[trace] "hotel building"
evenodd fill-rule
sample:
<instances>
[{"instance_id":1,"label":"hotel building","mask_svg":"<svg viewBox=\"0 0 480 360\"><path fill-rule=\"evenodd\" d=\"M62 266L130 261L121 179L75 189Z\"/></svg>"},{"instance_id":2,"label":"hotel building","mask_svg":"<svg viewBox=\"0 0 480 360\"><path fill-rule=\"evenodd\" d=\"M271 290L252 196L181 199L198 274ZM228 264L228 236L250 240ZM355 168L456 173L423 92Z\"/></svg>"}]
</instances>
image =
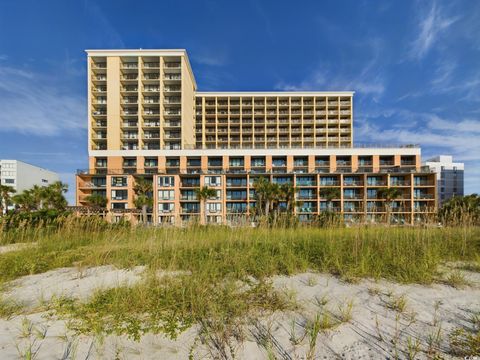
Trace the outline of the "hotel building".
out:
<instances>
[{"instance_id":1,"label":"hotel building","mask_svg":"<svg viewBox=\"0 0 480 360\"><path fill-rule=\"evenodd\" d=\"M322 188L338 188L339 196L328 206L338 212L348 221L374 221L385 217L385 200L377 196L378 188L397 187L401 195L391 203L393 220L403 223L413 223L436 211L436 175L421 166L421 149L414 145L370 148L353 146L353 92L198 92L186 50L88 50L88 123L89 169L78 171L76 201L79 206L88 205L88 196L95 194L107 197L108 216L114 221L123 217L136 218L134 185L139 176L153 183L153 206L149 215L153 223L180 225L194 219L216 223L229 223L247 220L255 203L254 180L261 176L280 184L289 182L297 188L295 212L302 221L307 221L327 208L327 201L322 196ZM203 186L214 188L218 194L201 207L194 190Z\"/></svg>"},{"instance_id":2,"label":"hotel building","mask_svg":"<svg viewBox=\"0 0 480 360\"><path fill-rule=\"evenodd\" d=\"M464 163L453 162L453 157L448 155L441 155L425 161L425 165L434 170L437 176L437 188L438 206L441 207L443 203L455 196L464 196Z\"/></svg>"}]
</instances>

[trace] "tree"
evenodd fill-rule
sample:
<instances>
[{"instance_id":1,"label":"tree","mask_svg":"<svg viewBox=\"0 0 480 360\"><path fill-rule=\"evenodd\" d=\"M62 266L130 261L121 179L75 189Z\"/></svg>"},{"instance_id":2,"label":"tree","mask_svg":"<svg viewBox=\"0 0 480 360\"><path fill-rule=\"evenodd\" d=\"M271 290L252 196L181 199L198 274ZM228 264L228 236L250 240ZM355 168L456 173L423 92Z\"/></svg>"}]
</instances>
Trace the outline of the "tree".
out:
<instances>
[{"instance_id":1,"label":"tree","mask_svg":"<svg viewBox=\"0 0 480 360\"><path fill-rule=\"evenodd\" d=\"M0 215L5 214L7 213L8 207L11 201L11 194L15 194L15 190L12 186L2 185L0 183Z\"/></svg>"},{"instance_id":2,"label":"tree","mask_svg":"<svg viewBox=\"0 0 480 360\"><path fill-rule=\"evenodd\" d=\"M327 207L329 211L332 211L332 206L334 198L335 199L339 199L341 194L340 193L340 188L330 187L329 188L325 188L320 190L320 194L321 198L323 198L327 200Z\"/></svg>"},{"instance_id":3,"label":"tree","mask_svg":"<svg viewBox=\"0 0 480 360\"><path fill-rule=\"evenodd\" d=\"M377 190L377 196L380 198L385 200L384 204L386 211L386 215L387 223L390 224L390 215L392 202L396 199L401 195L401 192L396 188L381 188Z\"/></svg>"},{"instance_id":4,"label":"tree","mask_svg":"<svg viewBox=\"0 0 480 360\"><path fill-rule=\"evenodd\" d=\"M85 199L89 205L90 206L97 208L105 208L107 204L107 200L106 197L99 194L94 194L87 196Z\"/></svg>"},{"instance_id":5,"label":"tree","mask_svg":"<svg viewBox=\"0 0 480 360\"><path fill-rule=\"evenodd\" d=\"M290 214L294 213L293 212L294 207L295 203L295 195L298 190L299 189L295 187L290 183L285 183L280 186L280 193L281 199L285 201L286 203L286 211Z\"/></svg>"},{"instance_id":6,"label":"tree","mask_svg":"<svg viewBox=\"0 0 480 360\"><path fill-rule=\"evenodd\" d=\"M68 191L68 185L59 181L58 181L46 187L42 188L41 195L43 202L44 207L49 209L53 209L64 210L68 203L63 195Z\"/></svg>"},{"instance_id":7,"label":"tree","mask_svg":"<svg viewBox=\"0 0 480 360\"><path fill-rule=\"evenodd\" d=\"M14 195L12 199L16 206L17 206L22 210L28 212L34 210L36 210L36 207L35 200L31 191L30 190L26 190L22 192L22 193Z\"/></svg>"},{"instance_id":8,"label":"tree","mask_svg":"<svg viewBox=\"0 0 480 360\"><path fill-rule=\"evenodd\" d=\"M456 226L460 225L465 226L480 225L480 195L475 194L464 196L456 196L444 203L438 214L439 220L445 225L452 226Z\"/></svg>"},{"instance_id":9,"label":"tree","mask_svg":"<svg viewBox=\"0 0 480 360\"><path fill-rule=\"evenodd\" d=\"M134 186L134 190L136 197L134 201L136 207L142 210L142 222L146 224L147 218L147 209L153 205L152 193L153 189L152 183L144 178L137 178Z\"/></svg>"},{"instance_id":10,"label":"tree","mask_svg":"<svg viewBox=\"0 0 480 360\"><path fill-rule=\"evenodd\" d=\"M200 206L205 209L204 210L204 223L207 224L207 205L206 201L210 198L216 196L216 192L214 189L210 188L207 186L203 186L203 187L195 189L195 193L197 198L200 202Z\"/></svg>"},{"instance_id":11,"label":"tree","mask_svg":"<svg viewBox=\"0 0 480 360\"><path fill-rule=\"evenodd\" d=\"M259 209L258 210L259 215L263 215L268 218L271 210L273 210L278 203L281 194L279 185L272 183L263 177L260 177L254 181L255 197L257 201L256 207Z\"/></svg>"}]
</instances>

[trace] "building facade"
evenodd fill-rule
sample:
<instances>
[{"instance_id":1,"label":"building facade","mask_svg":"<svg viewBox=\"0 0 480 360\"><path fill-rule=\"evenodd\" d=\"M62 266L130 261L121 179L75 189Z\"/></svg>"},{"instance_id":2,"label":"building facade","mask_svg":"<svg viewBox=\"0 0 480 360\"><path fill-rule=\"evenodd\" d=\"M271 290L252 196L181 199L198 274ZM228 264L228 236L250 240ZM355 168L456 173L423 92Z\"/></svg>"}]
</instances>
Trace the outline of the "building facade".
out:
<instances>
[{"instance_id":1,"label":"building facade","mask_svg":"<svg viewBox=\"0 0 480 360\"><path fill-rule=\"evenodd\" d=\"M215 223L230 223L248 220L256 203L253 183L260 175L276 183L291 183L297 188L295 212L301 220L307 221L328 207L342 214L347 221L375 221L385 216L385 201L376 193L382 187L397 187L400 194L391 204L393 217L397 222L411 223L433 213L436 207L436 179L434 174L421 166L421 150L415 146L361 148L353 146L353 92L198 92L186 50L88 50L89 169L78 171L76 201L79 206L87 205L90 194L107 197L110 216L114 221L126 216L134 218L134 183L140 176L153 183L153 205L150 214L151 222L178 225L197 219ZM217 190L217 195L207 201L205 207L201 207L194 190L206 185ZM338 198L328 202L322 195L322 188L338 188Z\"/></svg>"},{"instance_id":2,"label":"building facade","mask_svg":"<svg viewBox=\"0 0 480 360\"><path fill-rule=\"evenodd\" d=\"M17 160L4 160L0 159L0 184L3 185L12 187L15 191L15 193L20 193L25 190L32 188L34 185L43 186L47 186L57 181L61 181L57 173ZM9 208L13 208L12 204ZM8 209L4 209L5 212Z\"/></svg>"},{"instance_id":3,"label":"building facade","mask_svg":"<svg viewBox=\"0 0 480 360\"><path fill-rule=\"evenodd\" d=\"M434 170L436 174L437 178L438 206L440 207L444 202L455 196L464 196L464 163L453 162L453 156L441 155L425 161L425 165Z\"/></svg>"}]
</instances>

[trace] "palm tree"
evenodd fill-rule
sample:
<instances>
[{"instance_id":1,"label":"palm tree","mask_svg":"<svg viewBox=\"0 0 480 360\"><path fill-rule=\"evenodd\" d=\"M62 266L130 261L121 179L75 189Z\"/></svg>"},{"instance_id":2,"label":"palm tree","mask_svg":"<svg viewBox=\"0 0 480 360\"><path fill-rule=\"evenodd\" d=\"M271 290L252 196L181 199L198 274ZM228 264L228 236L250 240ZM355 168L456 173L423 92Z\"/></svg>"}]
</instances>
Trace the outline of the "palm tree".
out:
<instances>
[{"instance_id":1,"label":"palm tree","mask_svg":"<svg viewBox=\"0 0 480 360\"><path fill-rule=\"evenodd\" d=\"M68 191L68 185L58 181L46 187L42 188L42 197L44 204L47 208L54 209L64 209L68 204L63 194Z\"/></svg>"},{"instance_id":2,"label":"palm tree","mask_svg":"<svg viewBox=\"0 0 480 360\"><path fill-rule=\"evenodd\" d=\"M147 209L153 205L153 201L152 196L153 187L151 182L143 178L137 178L134 187L134 191L136 195L135 204L136 207L142 209L142 222L146 224L147 218Z\"/></svg>"},{"instance_id":3,"label":"palm tree","mask_svg":"<svg viewBox=\"0 0 480 360\"><path fill-rule=\"evenodd\" d=\"M329 211L332 211L332 206L334 198L335 199L339 199L340 197L340 190L341 189L332 187L333 188L329 188L321 189L320 192L321 197L326 199L327 201L327 206Z\"/></svg>"},{"instance_id":4,"label":"palm tree","mask_svg":"<svg viewBox=\"0 0 480 360\"><path fill-rule=\"evenodd\" d=\"M286 202L286 210L289 214L293 213L293 209L295 204L295 195L298 190L299 189L295 187L290 183L285 183L280 186L280 191L282 199Z\"/></svg>"},{"instance_id":5,"label":"palm tree","mask_svg":"<svg viewBox=\"0 0 480 360\"><path fill-rule=\"evenodd\" d=\"M207 224L207 205L206 201L210 198L216 196L216 192L214 189L210 188L207 186L203 186L203 187L195 189L195 193L197 198L200 202L201 203L201 207L204 208L204 223Z\"/></svg>"},{"instance_id":6,"label":"palm tree","mask_svg":"<svg viewBox=\"0 0 480 360\"><path fill-rule=\"evenodd\" d=\"M384 203L386 211L386 215L387 223L390 224L390 213L392 202L399 197L401 193L400 193L399 189L395 188L381 188L377 190L377 197L385 199L385 203Z\"/></svg>"},{"instance_id":7,"label":"palm tree","mask_svg":"<svg viewBox=\"0 0 480 360\"><path fill-rule=\"evenodd\" d=\"M24 190L22 193L14 195L12 199L15 204L22 210L26 211L30 211L36 209L35 199L34 198L31 190Z\"/></svg>"},{"instance_id":8,"label":"palm tree","mask_svg":"<svg viewBox=\"0 0 480 360\"><path fill-rule=\"evenodd\" d=\"M457 225L465 226L480 225L480 195L475 194L464 196L456 196L444 203L438 213L439 219L443 224L451 226L459 226Z\"/></svg>"},{"instance_id":9,"label":"palm tree","mask_svg":"<svg viewBox=\"0 0 480 360\"><path fill-rule=\"evenodd\" d=\"M5 214L6 214L8 209L8 205L10 204L11 197L10 195L15 193L15 189L13 187L5 185L0 185L0 215Z\"/></svg>"},{"instance_id":10,"label":"palm tree","mask_svg":"<svg viewBox=\"0 0 480 360\"><path fill-rule=\"evenodd\" d=\"M256 210L259 216L266 214L268 212L266 208L267 207L270 205L266 205L267 200L266 197L268 191L267 188L268 188L270 184L268 180L265 177L261 176L254 181L255 196L256 202Z\"/></svg>"},{"instance_id":11,"label":"palm tree","mask_svg":"<svg viewBox=\"0 0 480 360\"><path fill-rule=\"evenodd\" d=\"M87 196L85 199L86 201L89 205L90 206L98 208L105 208L107 204L107 200L106 197L99 194L94 194Z\"/></svg>"},{"instance_id":12,"label":"palm tree","mask_svg":"<svg viewBox=\"0 0 480 360\"><path fill-rule=\"evenodd\" d=\"M35 210L39 210L43 208L45 197L46 199L46 194L44 188L40 186L36 185L35 185L30 189L25 192L29 192L33 201L34 208Z\"/></svg>"}]
</instances>

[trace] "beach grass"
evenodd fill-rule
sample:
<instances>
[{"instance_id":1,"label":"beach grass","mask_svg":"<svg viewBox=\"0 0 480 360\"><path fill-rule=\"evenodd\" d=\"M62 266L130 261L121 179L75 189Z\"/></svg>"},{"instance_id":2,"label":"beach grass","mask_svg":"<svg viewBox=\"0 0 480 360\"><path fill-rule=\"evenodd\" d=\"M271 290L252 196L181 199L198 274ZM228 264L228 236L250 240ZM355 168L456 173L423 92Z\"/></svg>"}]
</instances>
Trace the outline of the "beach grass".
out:
<instances>
[{"instance_id":1,"label":"beach grass","mask_svg":"<svg viewBox=\"0 0 480 360\"><path fill-rule=\"evenodd\" d=\"M0 255L0 285L22 276L45 272L59 267L114 265L120 268L128 268L141 265L146 267L143 281L132 286L98 291L86 302L62 298L50 304L58 315L75 319L71 324L80 332L127 334L136 338L145 332L161 332L173 337L193 324L207 324L217 331L229 331L241 319L246 320L250 314L288 309L294 306L288 299L274 291L268 282L272 275L287 275L307 271L329 273L349 281L362 278L386 279L396 282L430 284L438 279L438 266L447 262L477 263L480 251L480 227L454 227L450 228L369 226L320 228L310 227L282 228L232 228L220 226L195 226L183 228L137 227L106 224L99 220L65 218L59 225L1 231L0 243L31 242L36 245ZM181 271L179 275L163 277L156 276L158 272Z\"/></svg>"}]
</instances>

